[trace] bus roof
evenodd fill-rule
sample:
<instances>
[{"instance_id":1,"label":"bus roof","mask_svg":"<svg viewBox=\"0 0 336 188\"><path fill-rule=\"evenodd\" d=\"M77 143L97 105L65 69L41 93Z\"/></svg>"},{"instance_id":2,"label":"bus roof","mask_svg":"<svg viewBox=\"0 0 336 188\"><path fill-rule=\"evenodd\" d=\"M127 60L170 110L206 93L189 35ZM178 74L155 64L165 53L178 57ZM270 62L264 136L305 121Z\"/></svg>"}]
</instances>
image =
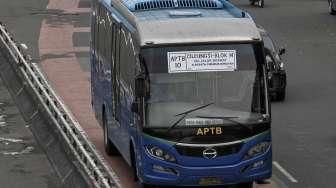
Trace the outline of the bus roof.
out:
<instances>
[{"instance_id":1,"label":"bus roof","mask_svg":"<svg viewBox=\"0 0 336 188\"><path fill-rule=\"evenodd\" d=\"M131 23L136 30L135 34L138 40L138 43L142 46L166 44L198 43L213 42L243 42L261 40L259 31L252 18L246 13L224 0L206 0L208 1L212 1L216 4L204 4L208 6L204 8L202 7L163 7L147 6L148 9L141 9L137 10L133 7L140 6L135 4L138 2L172 1L176 2L185 1L207 1L205 0L122 0L120 1L113 1L113 7Z\"/></svg>"},{"instance_id":2,"label":"bus roof","mask_svg":"<svg viewBox=\"0 0 336 188\"><path fill-rule=\"evenodd\" d=\"M251 20L246 18L237 20L237 18L233 19L219 18L200 18L196 19L184 18L173 20L157 20L153 21L141 22L138 25L138 27L141 44L143 46L147 44L165 44L188 43L220 42L238 42L258 40L260 39L260 35L254 24Z\"/></svg>"}]
</instances>

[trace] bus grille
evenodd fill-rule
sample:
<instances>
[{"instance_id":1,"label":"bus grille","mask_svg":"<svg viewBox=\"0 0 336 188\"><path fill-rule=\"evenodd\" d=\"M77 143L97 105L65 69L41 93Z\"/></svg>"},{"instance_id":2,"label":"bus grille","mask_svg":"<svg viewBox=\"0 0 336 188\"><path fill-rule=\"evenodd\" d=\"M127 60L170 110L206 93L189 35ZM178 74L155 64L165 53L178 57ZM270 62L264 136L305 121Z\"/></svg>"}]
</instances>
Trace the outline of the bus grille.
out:
<instances>
[{"instance_id":1,"label":"bus grille","mask_svg":"<svg viewBox=\"0 0 336 188\"><path fill-rule=\"evenodd\" d=\"M223 5L217 0L151 0L153 1L148 1L136 3L135 6L135 11L144 10L158 9L167 8L223 8Z\"/></svg>"},{"instance_id":2,"label":"bus grille","mask_svg":"<svg viewBox=\"0 0 336 188\"><path fill-rule=\"evenodd\" d=\"M202 157L203 159L203 151L210 147L198 146L189 146L179 145L175 145L175 148L180 155L186 156L197 157ZM217 151L217 157L219 157L234 154L239 152L243 145L243 143L235 143L237 144L225 145L221 146L217 146L211 147Z\"/></svg>"}]
</instances>

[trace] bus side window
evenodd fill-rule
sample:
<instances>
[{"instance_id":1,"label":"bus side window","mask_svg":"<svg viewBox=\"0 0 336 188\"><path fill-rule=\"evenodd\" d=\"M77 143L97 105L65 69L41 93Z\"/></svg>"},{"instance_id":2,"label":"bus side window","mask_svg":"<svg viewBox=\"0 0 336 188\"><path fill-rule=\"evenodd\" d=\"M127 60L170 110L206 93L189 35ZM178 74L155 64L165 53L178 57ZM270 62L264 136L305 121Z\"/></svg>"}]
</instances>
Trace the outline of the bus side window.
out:
<instances>
[{"instance_id":1,"label":"bus side window","mask_svg":"<svg viewBox=\"0 0 336 188\"><path fill-rule=\"evenodd\" d=\"M106 26L105 28L106 22L106 17L105 19L106 12L104 6L100 5L99 18L99 45L98 50L99 60L100 72L102 72L101 66L102 67L103 60L105 53L105 40Z\"/></svg>"},{"instance_id":2,"label":"bus side window","mask_svg":"<svg viewBox=\"0 0 336 188\"><path fill-rule=\"evenodd\" d=\"M127 87L127 89L130 93L133 77L134 79L134 61L131 44L128 37L126 32L122 31L121 34L121 39L120 43L121 51L120 61L121 65L121 78L125 83Z\"/></svg>"},{"instance_id":3,"label":"bus side window","mask_svg":"<svg viewBox=\"0 0 336 188\"><path fill-rule=\"evenodd\" d=\"M126 63L126 60L125 53L127 49L126 48L126 43L125 38L124 34L125 35L123 31L121 31L120 44L120 78L124 81L126 81L126 68L127 70L126 65L127 67Z\"/></svg>"},{"instance_id":4,"label":"bus side window","mask_svg":"<svg viewBox=\"0 0 336 188\"><path fill-rule=\"evenodd\" d=\"M108 73L108 68L110 65L110 55L109 55L111 50L110 43L110 37L111 39L110 30L110 15L108 11L106 11L104 15L105 22L104 26L105 30L104 43L104 64L105 72ZM108 75L107 73L107 79L111 78L110 77L109 73Z\"/></svg>"},{"instance_id":5,"label":"bus side window","mask_svg":"<svg viewBox=\"0 0 336 188\"><path fill-rule=\"evenodd\" d=\"M107 43L107 52L106 56L107 55L106 59L108 64L109 64L109 67L112 67L111 63L112 61L112 30L111 26L112 28L112 22L111 15L109 12L108 16L107 33L106 41Z\"/></svg>"},{"instance_id":6,"label":"bus side window","mask_svg":"<svg viewBox=\"0 0 336 188\"><path fill-rule=\"evenodd\" d=\"M94 1L92 1L92 9L93 11L91 13L91 29L95 28L93 29L95 30L91 31L90 35L91 33L91 41L90 41L91 43L90 44L93 50L94 48L95 50L95 37L96 31L95 33L96 23L96 2ZM95 51L91 52L94 53L94 52Z\"/></svg>"},{"instance_id":7,"label":"bus side window","mask_svg":"<svg viewBox=\"0 0 336 188\"><path fill-rule=\"evenodd\" d=\"M100 67L100 62L102 51L102 41L103 35L102 37L103 33L102 20L102 12L101 14L102 10L102 8L100 4L99 7L99 14L97 22L98 26L98 30L97 51L97 59L98 67Z\"/></svg>"},{"instance_id":8,"label":"bus side window","mask_svg":"<svg viewBox=\"0 0 336 188\"><path fill-rule=\"evenodd\" d=\"M119 113L120 97L120 83L119 85L120 68L120 27L118 23L114 22L113 23L112 30L113 36L112 49L113 67L113 79L112 77L113 85L113 97L114 109L113 111L115 119L118 120Z\"/></svg>"},{"instance_id":9,"label":"bus side window","mask_svg":"<svg viewBox=\"0 0 336 188\"><path fill-rule=\"evenodd\" d=\"M98 6L95 6L95 16L94 20L95 18L94 33L94 48L95 60L94 60L97 64L99 49L98 50L99 43L99 16L100 12L99 9L100 5L96 2L95 4ZM95 67L97 67L96 65Z\"/></svg>"}]
</instances>

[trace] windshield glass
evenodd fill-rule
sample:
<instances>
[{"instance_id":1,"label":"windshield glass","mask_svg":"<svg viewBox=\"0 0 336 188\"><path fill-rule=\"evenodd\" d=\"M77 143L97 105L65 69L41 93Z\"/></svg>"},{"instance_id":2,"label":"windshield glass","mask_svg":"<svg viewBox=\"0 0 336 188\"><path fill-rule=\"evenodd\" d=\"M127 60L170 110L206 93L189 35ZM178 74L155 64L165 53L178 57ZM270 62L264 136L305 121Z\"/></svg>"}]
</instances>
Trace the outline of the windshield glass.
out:
<instances>
[{"instance_id":1,"label":"windshield glass","mask_svg":"<svg viewBox=\"0 0 336 188\"><path fill-rule=\"evenodd\" d=\"M149 79L149 94L146 100L146 126L158 128L168 128L181 118L179 114L192 110L183 120L178 123L178 127L220 124L230 123L230 121L226 121L224 117L231 117L242 123L260 117L265 106L263 96L264 90L262 86L263 80L263 74L261 66L257 63L256 50L252 44L227 44L223 45L209 45L149 48L141 50L142 60L146 66ZM204 108L198 109L201 105L206 105Z\"/></svg>"}]
</instances>

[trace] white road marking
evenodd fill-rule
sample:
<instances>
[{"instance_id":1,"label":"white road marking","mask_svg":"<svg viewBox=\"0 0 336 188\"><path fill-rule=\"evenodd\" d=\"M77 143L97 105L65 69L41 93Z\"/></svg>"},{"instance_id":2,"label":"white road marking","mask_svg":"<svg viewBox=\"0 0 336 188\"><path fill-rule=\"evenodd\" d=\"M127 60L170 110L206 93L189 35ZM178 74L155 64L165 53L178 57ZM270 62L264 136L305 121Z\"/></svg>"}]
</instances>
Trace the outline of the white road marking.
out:
<instances>
[{"instance_id":1,"label":"white road marking","mask_svg":"<svg viewBox=\"0 0 336 188\"><path fill-rule=\"evenodd\" d=\"M278 162L274 161L273 160L273 165L284 175L293 183L298 183L298 180L293 177L288 171L281 166Z\"/></svg>"},{"instance_id":2,"label":"white road marking","mask_svg":"<svg viewBox=\"0 0 336 188\"><path fill-rule=\"evenodd\" d=\"M8 138L0 137L0 142L5 142L20 143L24 141L20 139L11 138Z\"/></svg>"}]
</instances>

